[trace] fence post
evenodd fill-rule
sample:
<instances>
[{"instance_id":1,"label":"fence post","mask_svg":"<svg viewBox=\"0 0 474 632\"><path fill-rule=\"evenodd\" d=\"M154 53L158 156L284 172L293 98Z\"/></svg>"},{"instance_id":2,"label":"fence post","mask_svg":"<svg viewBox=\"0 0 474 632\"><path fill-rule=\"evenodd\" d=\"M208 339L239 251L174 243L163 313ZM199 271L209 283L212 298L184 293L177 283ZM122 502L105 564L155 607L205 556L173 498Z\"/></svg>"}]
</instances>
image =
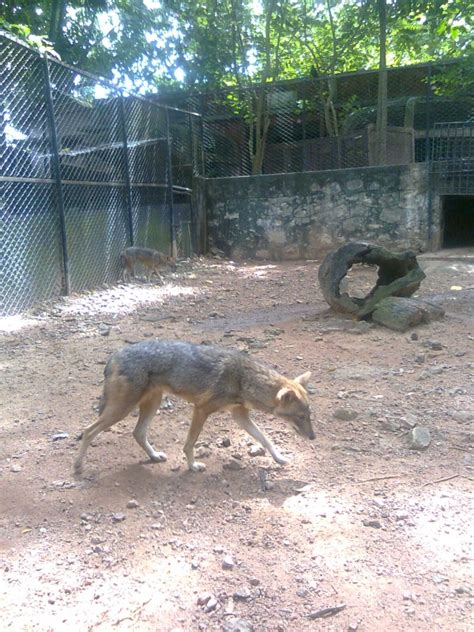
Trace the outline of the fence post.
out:
<instances>
[{"instance_id":1,"label":"fence post","mask_svg":"<svg viewBox=\"0 0 474 632\"><path fill-rule=\"evenodd\" d=\"M119 98L119 118L123 141L123 164L125 179L125 190L128 222L130 245L133 246L135 241L133 222L133 211L131 189L130 167L129 160L129 154L127 136L126 120L124 102L124 97L122 94Z\"/></svg>"},{"instance_id":2,"label":"fence post","mask_svg":"<svg viewBox=\"0 0 474 632\"><path fill-rule=\"evenodd\" d=\"M45 88L46 111L50 134L51 159L53 176L55 183L57 199L57 207L59 216L60 232L62 251L62 259L64 279L64 293L69 296L71 291L69 262L66 227L63 190L60 165L56 124L54 110L54 106L51 87L48 58L45 54L42 59Z\"/></svg>"},{"instance_id":3,"label":"fence post","mask_svg":"<svg viewBox=\"0 0 474 632\"><path fill-rule=\"evenodd\" d=\"M432 225L433 219L433 185L434 187L433 170L434 166L433 162L432 149L434 146L435 139L431 138L431 116L432 94L431 81L432 83L432 65L430 61L428 66L427 89L426 95L425 148L425 163L428 169L427 180L427 233L428 247L431 248L432 237L433 229Z\"/></svg>"},{"instance_id":4,"label":"fence post","mask_svg":"<svg viewBox=\"0 0 474 632\"><path fill-rule=\"evenodd\" d=\"M169 114L169 109L165 107L166 121L167 156L167 171L168 177L167 179L170 210L170 228L171 250L171 254L173 257L177 257L176 228L173 195L173 185L172 162L172 153Z\"/></svg>"}]
</instances>

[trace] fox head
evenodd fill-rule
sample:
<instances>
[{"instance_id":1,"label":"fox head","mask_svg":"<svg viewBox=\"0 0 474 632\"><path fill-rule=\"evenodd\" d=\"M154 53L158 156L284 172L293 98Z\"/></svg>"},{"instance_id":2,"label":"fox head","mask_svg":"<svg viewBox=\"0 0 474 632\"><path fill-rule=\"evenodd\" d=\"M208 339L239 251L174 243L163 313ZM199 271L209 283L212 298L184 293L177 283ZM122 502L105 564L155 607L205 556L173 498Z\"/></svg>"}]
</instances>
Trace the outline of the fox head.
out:
<instances>
[{"instance_id":1,"label":"fox head","mask_svg":"<svg viewBox=\"0 0 474 632\"><path fill-rule=\"evenodd\" d=\"M305 387L308 383L312 373L309 371L292 380L287 380L287 384L280 389L276 396L276 405L273 411L274 414L289 421L299 434L312 440L315 439L315 436L311 421L308 395Z\"/></svg>"}]
</instances>

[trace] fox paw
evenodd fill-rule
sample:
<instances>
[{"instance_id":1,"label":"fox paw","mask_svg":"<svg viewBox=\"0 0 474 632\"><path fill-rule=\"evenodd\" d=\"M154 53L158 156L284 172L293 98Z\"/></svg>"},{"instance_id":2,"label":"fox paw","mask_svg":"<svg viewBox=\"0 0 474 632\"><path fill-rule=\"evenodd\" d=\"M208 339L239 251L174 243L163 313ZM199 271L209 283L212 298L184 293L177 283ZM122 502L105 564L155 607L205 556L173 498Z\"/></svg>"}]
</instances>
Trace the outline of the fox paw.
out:
<instances>
[{"instance_id":1,"label":"fox paw","mask_svg":"<svg viewBox=\"0 0 474 632\"><path fill-rule=\"evenodd\" d=\"M189 465L189 470L195 472L200 472L205 470L206 469L206 465L205 464L200 462L194 461L193 463Z\"/></svg>"},{"instance_id":2,"label":"fox paw","mask_svg":"<svg viewBox=\"0 0 474 632\"><path fill-rule=\"evenodd\" d=\"M276 455L273 456L273 457L276 463L277 463L280 465L285 465L289 463L289 460L278 454Z\"/></svg>"},{"instance_id":3,"label":"fox paw","mask_svg":"<svg viewBox=\"0 0 474 632\"><path fill-rule=\"evenodd\" d=\"M149 456L153 462L163 462L167 461L167 457L166 453L162 452L155 452Z\"/></svg>"}]
</instances>

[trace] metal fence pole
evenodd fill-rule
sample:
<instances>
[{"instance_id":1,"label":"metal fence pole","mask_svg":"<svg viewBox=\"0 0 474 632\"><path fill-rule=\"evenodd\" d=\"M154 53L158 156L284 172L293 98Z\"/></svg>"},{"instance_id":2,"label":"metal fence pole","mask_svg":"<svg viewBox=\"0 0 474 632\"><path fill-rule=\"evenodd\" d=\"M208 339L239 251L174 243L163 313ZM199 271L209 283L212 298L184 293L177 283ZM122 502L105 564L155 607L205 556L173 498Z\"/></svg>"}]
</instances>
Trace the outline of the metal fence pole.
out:
<instances>
[{"instance_id":1,"label":"metal fence pole","mask_svg":"<svg viewBox=\"0 0 474 632\"><path fill-rule=\"evenodd\" d=\"M170 128L169 115L169 111L167 107L165 110L166 118L167 159L167 169L168 179L167 185L169 197L170 213L170 228L171 250L171 254L173 257L177 257L176 228L173 195L173 185L172 162L172 152Z\"/></svg>"},{"instance_id":2,"label":"metal fence pole","mask_svg":"<svg viewBox=\"0 0 474 632\"><path fill-rule=\"evenodd\" d=\"M428 66L427 81L426 104L425 139L425 159L428 171L427 178L427 236L429 248L431 247L433 228L433 188L434 184L433 171L434 167L432 151L434 147L435 139L431 137L431 127L432 123L431 118L432 92L432 65L430 62Z\"/></svg>"},{"instance_id":3,"label":"metal fence pole","mask_svg":"<svg viewBox=\"0 0 474 632\"><path fill-rule=\"evenodd\" d=\"M42 59L46 107L46 111L50 134L51 158L53 177L55 182L57 201L57 207L59 218L61 243L62 249L62 260L64 279L64 293L69 296L71 292L69 262L66 227L64 204L63 188L62 184L58 145L57 131L54 110L54 106L50 78L48 58L45 54Z\"/></svg>"},{"instance_id":4,"label":"metal fence pole","mask_svg":"<svg viewBox=\"0 0 474 632\"><path fill-rule=\"evenodd\" d=\"M125 179L125 190L127 211L130 245L133 246L135 242L133 222L133 210L131 188L131 183L129 157L129 153L127 137L126 119L124 101L124 96L119 96L119 118L123 141L123 164Z\"/></svg>"}]
</instances>

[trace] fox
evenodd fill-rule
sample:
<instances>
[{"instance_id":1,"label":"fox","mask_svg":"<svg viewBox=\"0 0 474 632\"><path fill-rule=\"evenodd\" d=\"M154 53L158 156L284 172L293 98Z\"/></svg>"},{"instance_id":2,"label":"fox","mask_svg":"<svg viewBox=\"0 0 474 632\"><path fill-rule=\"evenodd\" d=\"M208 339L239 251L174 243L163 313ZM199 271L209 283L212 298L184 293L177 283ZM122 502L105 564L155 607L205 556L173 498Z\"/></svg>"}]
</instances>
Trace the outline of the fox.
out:
<instances>
[{"instance_id":1,"label":"fox","mask_svg":"<svg viewBox=\"0 0 474 632\"><path fill-rule=\"evenodd\" d=\"M167 461L166 453L155 450L148 438L148 429L165 392L179 397L194 405L191 423L183 449L189 470L196 473L205 470L205 464L194 460L194 446L208 417L218 411L230 411L235 422L270 453L276 463L283 465L288 462L248 415L253 408L284 419L303 437L314 440L315 436L311 420L309 396L306 388L311 376L310 370L291 380L260 363L238 350L209 345L169 340L156 340L134 343L122 348L111 355L104 370L104 383L98 419L83 431L79 452L74 463L75 475L82 474L84 457L89 446L98 434L122 420L135 408L139 408L139 417L133 432L134 438L153 462Z\"/></svg>"},{"instance_id":2,"label":"fox","mask_svg":"<svg viewBox=\"0 0 474 632\"><path fill-rule=\"evenodd\" d=\"M176 271L176 261L174 257L170 256L149 248L135 247L129 247L121 253L120 258L122 269L122 278L124 282L129 281L132 276L135 277L135 266L138 262L147 268L147 282L149 282L151 276L154 272L163 285L163 280L159 272L160 267L169 266L172 270Z\"/></svg>"}]
</instances>

